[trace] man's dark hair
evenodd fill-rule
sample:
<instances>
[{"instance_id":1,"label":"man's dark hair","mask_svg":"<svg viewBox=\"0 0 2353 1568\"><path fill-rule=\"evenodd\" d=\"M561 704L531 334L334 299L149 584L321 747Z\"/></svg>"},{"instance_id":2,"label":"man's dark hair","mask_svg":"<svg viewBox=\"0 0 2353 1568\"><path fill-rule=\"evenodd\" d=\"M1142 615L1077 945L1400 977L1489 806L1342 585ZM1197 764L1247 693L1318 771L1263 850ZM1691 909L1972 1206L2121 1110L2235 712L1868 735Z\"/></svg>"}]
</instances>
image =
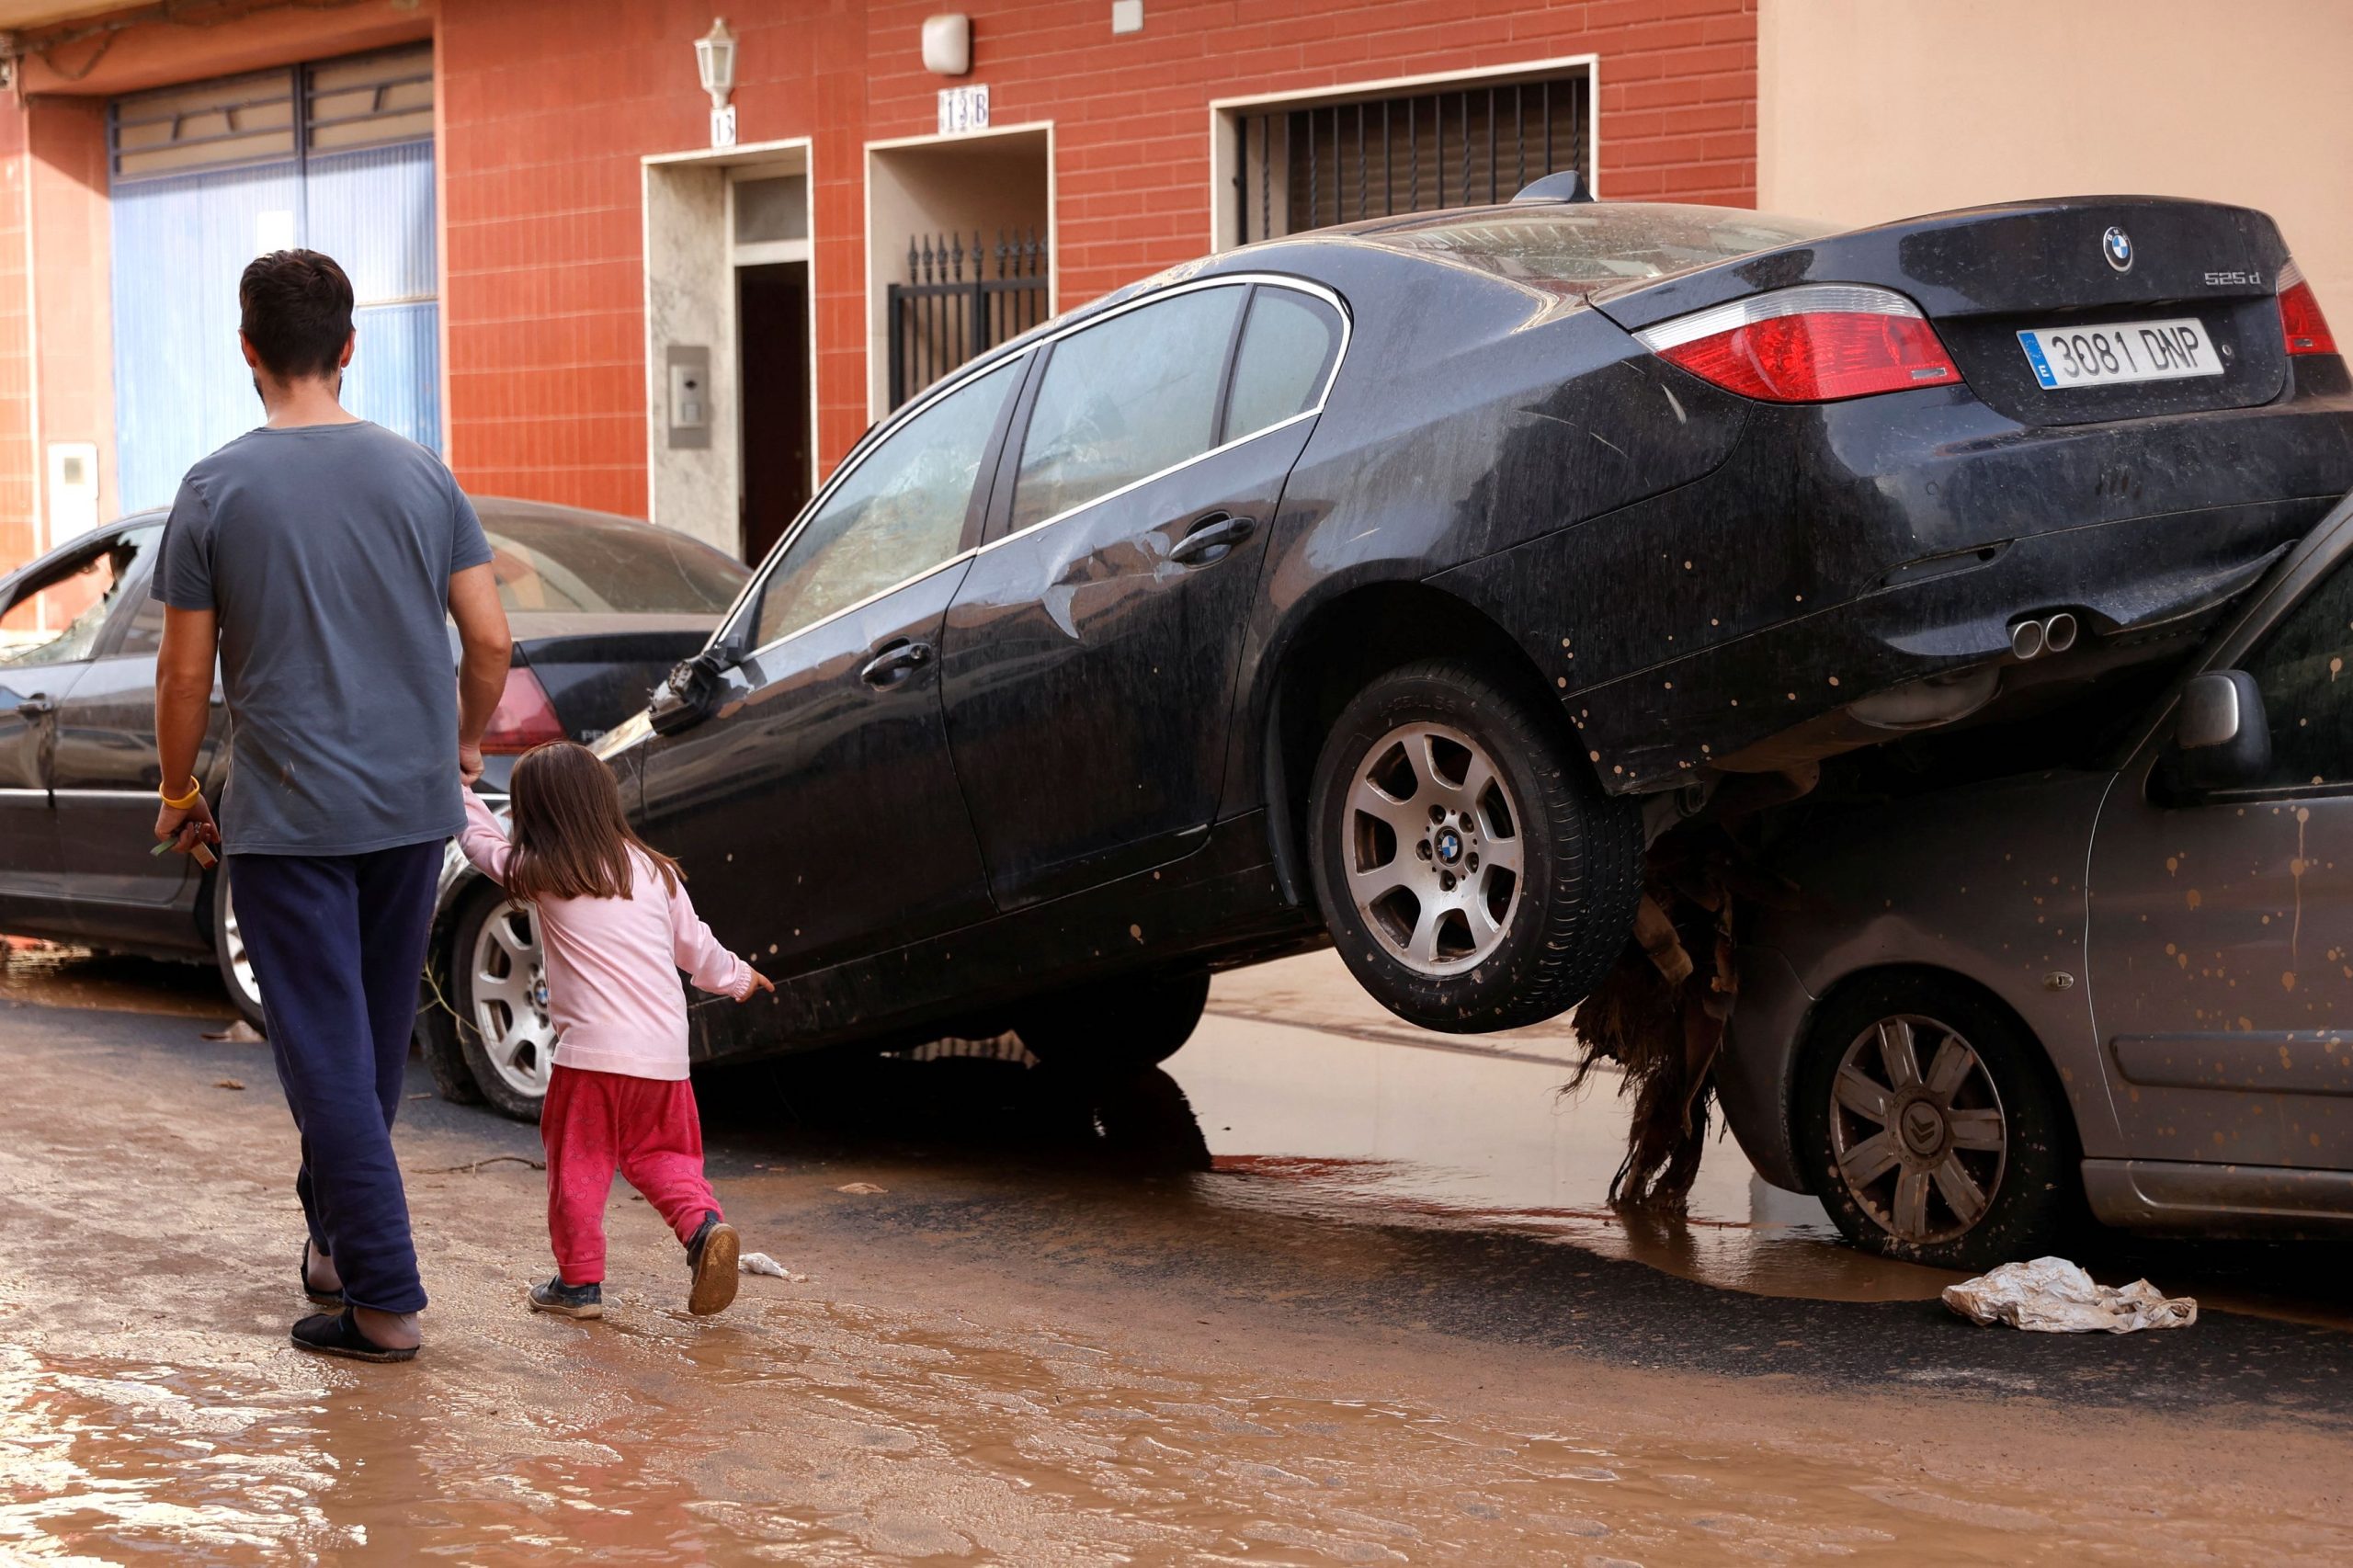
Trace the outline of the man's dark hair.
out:
<instances>
[{"instance_id":1,"label":"man's dark hair","mask_svg":"<svg viewBox=\"0 0 2353 1568\"><path fill-rule=\"evenodd\" d=\"M245 267L239 285L242 331L267 371L282 380L331 377L351 334L355 295L347 276L334 259L314 250L280 250L258 256Z\"/></svg>"}]
</instances>

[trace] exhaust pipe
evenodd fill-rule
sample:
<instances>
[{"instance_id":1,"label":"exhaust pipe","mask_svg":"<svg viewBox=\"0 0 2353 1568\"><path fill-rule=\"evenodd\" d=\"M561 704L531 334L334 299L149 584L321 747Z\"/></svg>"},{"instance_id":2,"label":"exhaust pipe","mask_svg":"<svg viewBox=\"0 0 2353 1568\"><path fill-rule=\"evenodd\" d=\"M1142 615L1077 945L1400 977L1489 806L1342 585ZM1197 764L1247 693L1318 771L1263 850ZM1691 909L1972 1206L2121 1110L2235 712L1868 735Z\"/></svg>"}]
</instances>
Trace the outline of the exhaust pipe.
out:
<instances>
[{"instance_id":1,"label":"exhaust pipe","mask_svg":"<svg viewBox=\"0 0 2353 1568\"><path fill-rule=\"evenodd\" d=\"M2010 634L2012 653L2021 661L2030 660L2045 653L2064 653L2075 645L2079 632L2078 621L2071 612L2058 611L2041 619L2029 618L2013 624Z\"/></svg>"}]
</instances>

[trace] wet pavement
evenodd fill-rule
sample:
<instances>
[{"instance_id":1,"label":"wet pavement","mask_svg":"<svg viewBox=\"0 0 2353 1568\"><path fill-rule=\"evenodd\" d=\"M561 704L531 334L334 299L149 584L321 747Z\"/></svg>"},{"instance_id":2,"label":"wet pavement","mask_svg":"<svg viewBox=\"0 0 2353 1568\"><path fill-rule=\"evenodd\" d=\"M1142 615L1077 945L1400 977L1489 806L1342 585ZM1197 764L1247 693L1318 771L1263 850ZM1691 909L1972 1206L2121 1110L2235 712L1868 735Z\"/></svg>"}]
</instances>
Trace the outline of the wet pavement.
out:
<instances>
[{"instance_id":1,"label":"wet pavement","mask_svg":"<svg viewBox=\"0 0 2353 1568\"><path fill-rule=\"evenodd\" d=\"M417 1066L400 1135L434 1304L426 1357L407 1369L324 1363L286 1347L299 1229L287 1183L293 1139L262 1045L201 1038L228 1016L199 970L17 951L0 984L0 1561L875 1562L1134 1562L1919 1561L2346 1562L2353 1559L2349 1289L2310 1251L2102 1245L2094 1270L2201 1295L2200 1324L2178 1334L2073 1340L1967 1328L1932 1300L1948 1275L1881 1264L1837 1247L1817 1206L1756 1183L1730 1142L1712 1144L1688 1221L1628 1222L1601 1203L1624 1127L1609 1085L1562 1100L1568 1037L1558 1027L1467 1042L1423 1036L1369 1008L1325 955L1222 980L1202 1030L1168 1070L1107 1089L990 1055L753 1065L701 1080L714 1177L746 1240L803 1278L752 1278L725 1318L688 1318L675 1244L645 1206L616 1191L608 1321L576 1325L521 1312L521 1287L546 1265L533 1130L433 1098Z\"/></svg>"}]
</instances>

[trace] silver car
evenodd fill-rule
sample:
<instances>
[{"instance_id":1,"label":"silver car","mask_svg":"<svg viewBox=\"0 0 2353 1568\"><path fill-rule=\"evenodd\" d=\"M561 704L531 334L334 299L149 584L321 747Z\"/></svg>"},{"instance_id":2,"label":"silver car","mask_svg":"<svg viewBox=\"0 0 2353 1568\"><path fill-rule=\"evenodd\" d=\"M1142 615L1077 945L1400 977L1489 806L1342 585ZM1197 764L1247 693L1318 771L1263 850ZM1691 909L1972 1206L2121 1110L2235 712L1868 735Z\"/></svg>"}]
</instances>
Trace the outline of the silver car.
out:
<instances>
[{"instance_id":1,"label":"silver car","mask_svg":"<svg viewBox=\"0 0 2353 1568\"><path fill-rule=\"evenodd\" d=\"M1769 1182L1818 1196L1850 1241L1875 1252L1961 1268L2035 1255L2079 1213L2117 1227L2209 1234L2353 1234L2353 498L2300 543L2159 699L2118 713L2120 739L2099 763L1811 812L1777 852L1775 866L1800 889L1790 907L1763 917L1742 949L1740 999L1718 1074L1726 1116L1742 1146Z\"/></svg>"}]
</instances>

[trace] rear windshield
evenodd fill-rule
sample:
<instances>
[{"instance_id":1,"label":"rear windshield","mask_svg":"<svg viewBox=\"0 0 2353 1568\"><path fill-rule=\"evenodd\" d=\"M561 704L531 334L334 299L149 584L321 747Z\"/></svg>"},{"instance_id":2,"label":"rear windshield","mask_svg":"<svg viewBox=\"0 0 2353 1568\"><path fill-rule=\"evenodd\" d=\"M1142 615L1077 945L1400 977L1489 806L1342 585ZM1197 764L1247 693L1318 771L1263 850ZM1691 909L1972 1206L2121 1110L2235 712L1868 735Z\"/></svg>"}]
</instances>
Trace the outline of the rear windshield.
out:
<instances>
[{"instance_id":1,"label":"rear windshield","mask_svg":"<svg viewBox=\"0 0 2353 1568\"><path fill-rule=\"evenodd\" d=\"M749 574L746 567L714 550L665 529L585 513L556 517L506 513L487 506L481 512L502 604L513 612L589 612L720 614L732 603Z\"/></svg>"},{"instance_id":2,"label":"rear windshield","mask_svg":"<svg viewBox=\"0 0 2353 1568\"><path fill-rule=\"evenodd\" d=\"M1461 264L1553 292L1588 294L1608 287L1657 279L1749 254L1840 232L1839 226L1737 209L1676 205L1574 203L1493 210L1439 217L1356 233L1358 238L1391 248Z\"/></svg>"}]
</instances>

